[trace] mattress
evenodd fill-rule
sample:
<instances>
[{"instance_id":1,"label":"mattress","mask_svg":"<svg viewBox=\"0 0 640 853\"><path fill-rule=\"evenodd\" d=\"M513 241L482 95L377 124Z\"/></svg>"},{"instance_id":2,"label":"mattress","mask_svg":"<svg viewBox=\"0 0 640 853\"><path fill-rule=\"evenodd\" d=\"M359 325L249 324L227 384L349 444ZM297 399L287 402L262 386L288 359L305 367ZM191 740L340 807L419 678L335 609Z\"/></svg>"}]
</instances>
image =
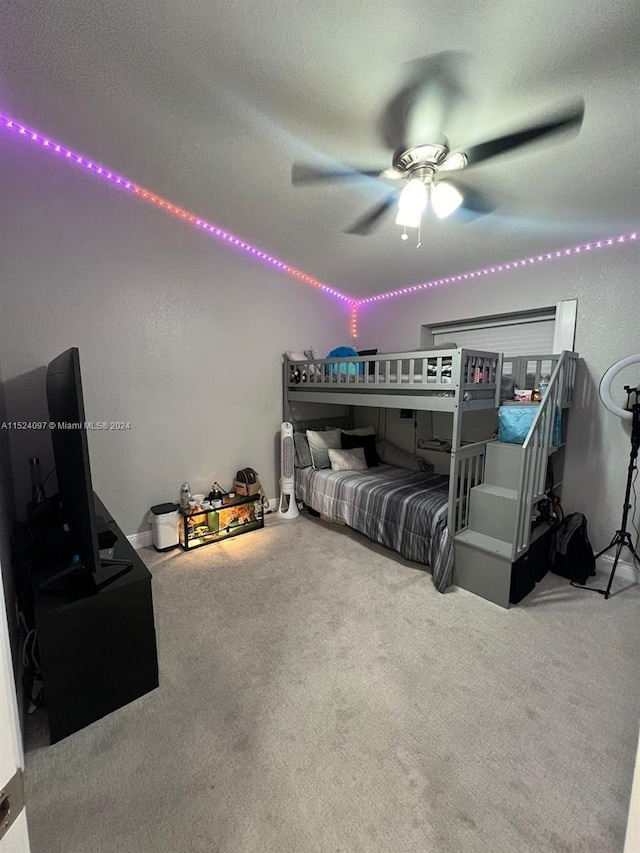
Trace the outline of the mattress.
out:
<instances>
[{"instance_id":1,"label":"mattress","mask_svg":"<svg viewBox=\"0 0 640 853\"><path fill-rule=\"evenodd\" d=\"M430 567L434 584L439 591L444 591L452 581L454 551L447 525L448 495L448 477L421 471L413 471L388 465L381 465L364 471L337 471L308 468L296 470L296 496L328 520L345 524L362 533L372 540L392 549L405 558Z\"/></svg>"}]
</instances>

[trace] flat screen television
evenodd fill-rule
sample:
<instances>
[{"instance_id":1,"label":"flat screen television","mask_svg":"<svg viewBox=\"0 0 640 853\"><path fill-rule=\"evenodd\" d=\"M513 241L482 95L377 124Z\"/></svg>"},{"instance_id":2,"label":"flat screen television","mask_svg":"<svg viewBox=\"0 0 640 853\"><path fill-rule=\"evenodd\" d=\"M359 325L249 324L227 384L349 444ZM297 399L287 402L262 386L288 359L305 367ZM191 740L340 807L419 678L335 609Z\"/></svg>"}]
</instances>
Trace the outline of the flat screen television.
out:
<instances>
[{"instance_id":1,"label":"flat screen television","mask_svg":"<svg viewBox=\"0 0 640 853\"><path fill-rule=\"evenodd\" d=\"M69 564L46 581L50 583L72 573L91 573L100 587L124 573L131 566L131 562L101 558L99 549L98 520L96 516L89 456L79 354L78 347L72 347L53 359L48 365L46 383L47 400L53 448L61 518L67 528L71 554ZM111 567L121 567L114 574Z\"/></svg>"}]
</instances>

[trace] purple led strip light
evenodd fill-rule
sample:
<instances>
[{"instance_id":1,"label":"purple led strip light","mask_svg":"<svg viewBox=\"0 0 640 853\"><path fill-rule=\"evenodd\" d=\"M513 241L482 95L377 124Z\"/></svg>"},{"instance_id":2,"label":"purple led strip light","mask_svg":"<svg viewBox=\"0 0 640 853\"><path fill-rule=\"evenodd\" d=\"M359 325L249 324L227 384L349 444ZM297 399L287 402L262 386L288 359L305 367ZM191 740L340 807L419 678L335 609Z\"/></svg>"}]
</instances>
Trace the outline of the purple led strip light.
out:
<instances>
[{"instance_id":1,"label":"purple led strip light","mask_svg":"<svg viewBox=\"0 0 640 853\"><path fill-rule=\"evenodd\" d=\"M215 225L197 217L131 182L117 174L13 119L0 113L0 126L14 131L27 141L36 143L54 153L58 154L73 165L80 166L120 189L127 191L159 207L239 249L260 259L300 280L313 286L349 305L351 312L352 336L357 338L357 313L360 306L416 292L438 286L521 268L534 264L631 241L637 240L637 232L622 235L602 240L593 241L573 247L509 262L401 288L361 299L355 299L325 284L254 246L245 242Z\"/></svg>"},{"instance_id":2,"label":"purple led strip light","mask_svg":"<svg viewBox=\"0 0 640 853\"><path fill-rule=\"evenodd\" d=\"M482 269L463 273L401 288L362 299L357 301L359 306L366 304L416 292L429 288L507 271L529 266L534 264L577 254L622 243L633 241L637 239L637 231L602 240L596 240L576 246L496 265Z\"/></svg>"},{"instance_id":3,"label":"purple led strip light","mask_svg":"<svg viewBox=\"0 0 640 853\"><path fill-rule=\"evenodd\" d=\"M223 240L229 244L312 286L345 303L352 304L352 298L327 285L256 247L238 238L215 225L195 216L148 191L119 175L38 132L7 116L0 114L0 126L15 132L29 142L35 143L64 159L75 166L82 167L110 184L135 195L157 206L217 238Z\"/></svg>"}]
</instances>

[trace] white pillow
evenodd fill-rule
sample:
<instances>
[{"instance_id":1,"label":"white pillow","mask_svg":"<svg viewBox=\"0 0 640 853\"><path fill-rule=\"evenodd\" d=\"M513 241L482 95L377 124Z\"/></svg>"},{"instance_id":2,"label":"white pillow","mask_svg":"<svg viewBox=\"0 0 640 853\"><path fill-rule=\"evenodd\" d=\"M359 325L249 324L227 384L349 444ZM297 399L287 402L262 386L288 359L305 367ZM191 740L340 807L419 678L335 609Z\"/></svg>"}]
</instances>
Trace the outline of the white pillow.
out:
<instances>
[{"instance_id":1,"label":"white pillow","mask_svg":"<svg viewBox=\"0 0 640 853\"><path fill-rule=\"evenodd\" d=\"M309 444L313 466L315 468L331 468L328 452L328 448L341 448L341 430L337 428L322 431L306 430L306 434Z\"/></svg>"},{"instance_id":2,"label":"white pillow","mask_svg":"<svg viewBox=\"0 0 640 853\"><path fill-rule=\"evenodd\" d=\"M375 435L376 431L374 426L368 426L349 430L342 430L343 433L350 435L362 436L371 435Z\"/></svg>"},{"instance_id":3,"label":"white pillow","mask_svg":"<svg viewBox=\"0 0 640 853\"><path fill-rule=\"evenodd\" d=\"M320 352L313 348L305 350L305 356L310 360L321 360L323 357Z\"/></svg>"},{"instance_id":4,"label":"white pillow","mask_svg":"<svg viewBox=\"0 0 640 853\"><path fill-rule=\"evenodd\" d=\"M286 350L285 354L287 358L291 361L307 361L308 358L305 352L287 351Z\"/></svg>"},{"instance_id":5,"label":"white pillow","mask_svg":"<svg viewBox=\"0 0 640 853\"><path fill-rule=\"evenodd\" d=\"M332 470L336 471L351 470L366 470L368 467L363 448L359 447L350 449L328 449L328 454Z\"/></svg>"}]
</instances>

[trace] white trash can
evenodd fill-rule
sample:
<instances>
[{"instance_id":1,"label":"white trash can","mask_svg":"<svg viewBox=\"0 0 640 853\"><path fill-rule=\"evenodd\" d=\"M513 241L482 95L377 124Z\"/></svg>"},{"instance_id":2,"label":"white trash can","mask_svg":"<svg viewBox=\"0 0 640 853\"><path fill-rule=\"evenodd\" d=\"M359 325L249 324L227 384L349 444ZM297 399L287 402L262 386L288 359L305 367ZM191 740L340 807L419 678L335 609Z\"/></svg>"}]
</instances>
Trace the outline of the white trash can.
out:
<instances>
[{"instance_id":1,"label":"white trash can","mask_svg":"<svg viewBox=\"0 0 640 853\"><path fill-rule=\"evenodd\" d=\"M150 512L149 519L152 525L152 539L154 547L157 551L168 551L178 546L178 532L179 516L177 504L171 502L157 505L151 507Z\"/></svg>"}]
</instances>

